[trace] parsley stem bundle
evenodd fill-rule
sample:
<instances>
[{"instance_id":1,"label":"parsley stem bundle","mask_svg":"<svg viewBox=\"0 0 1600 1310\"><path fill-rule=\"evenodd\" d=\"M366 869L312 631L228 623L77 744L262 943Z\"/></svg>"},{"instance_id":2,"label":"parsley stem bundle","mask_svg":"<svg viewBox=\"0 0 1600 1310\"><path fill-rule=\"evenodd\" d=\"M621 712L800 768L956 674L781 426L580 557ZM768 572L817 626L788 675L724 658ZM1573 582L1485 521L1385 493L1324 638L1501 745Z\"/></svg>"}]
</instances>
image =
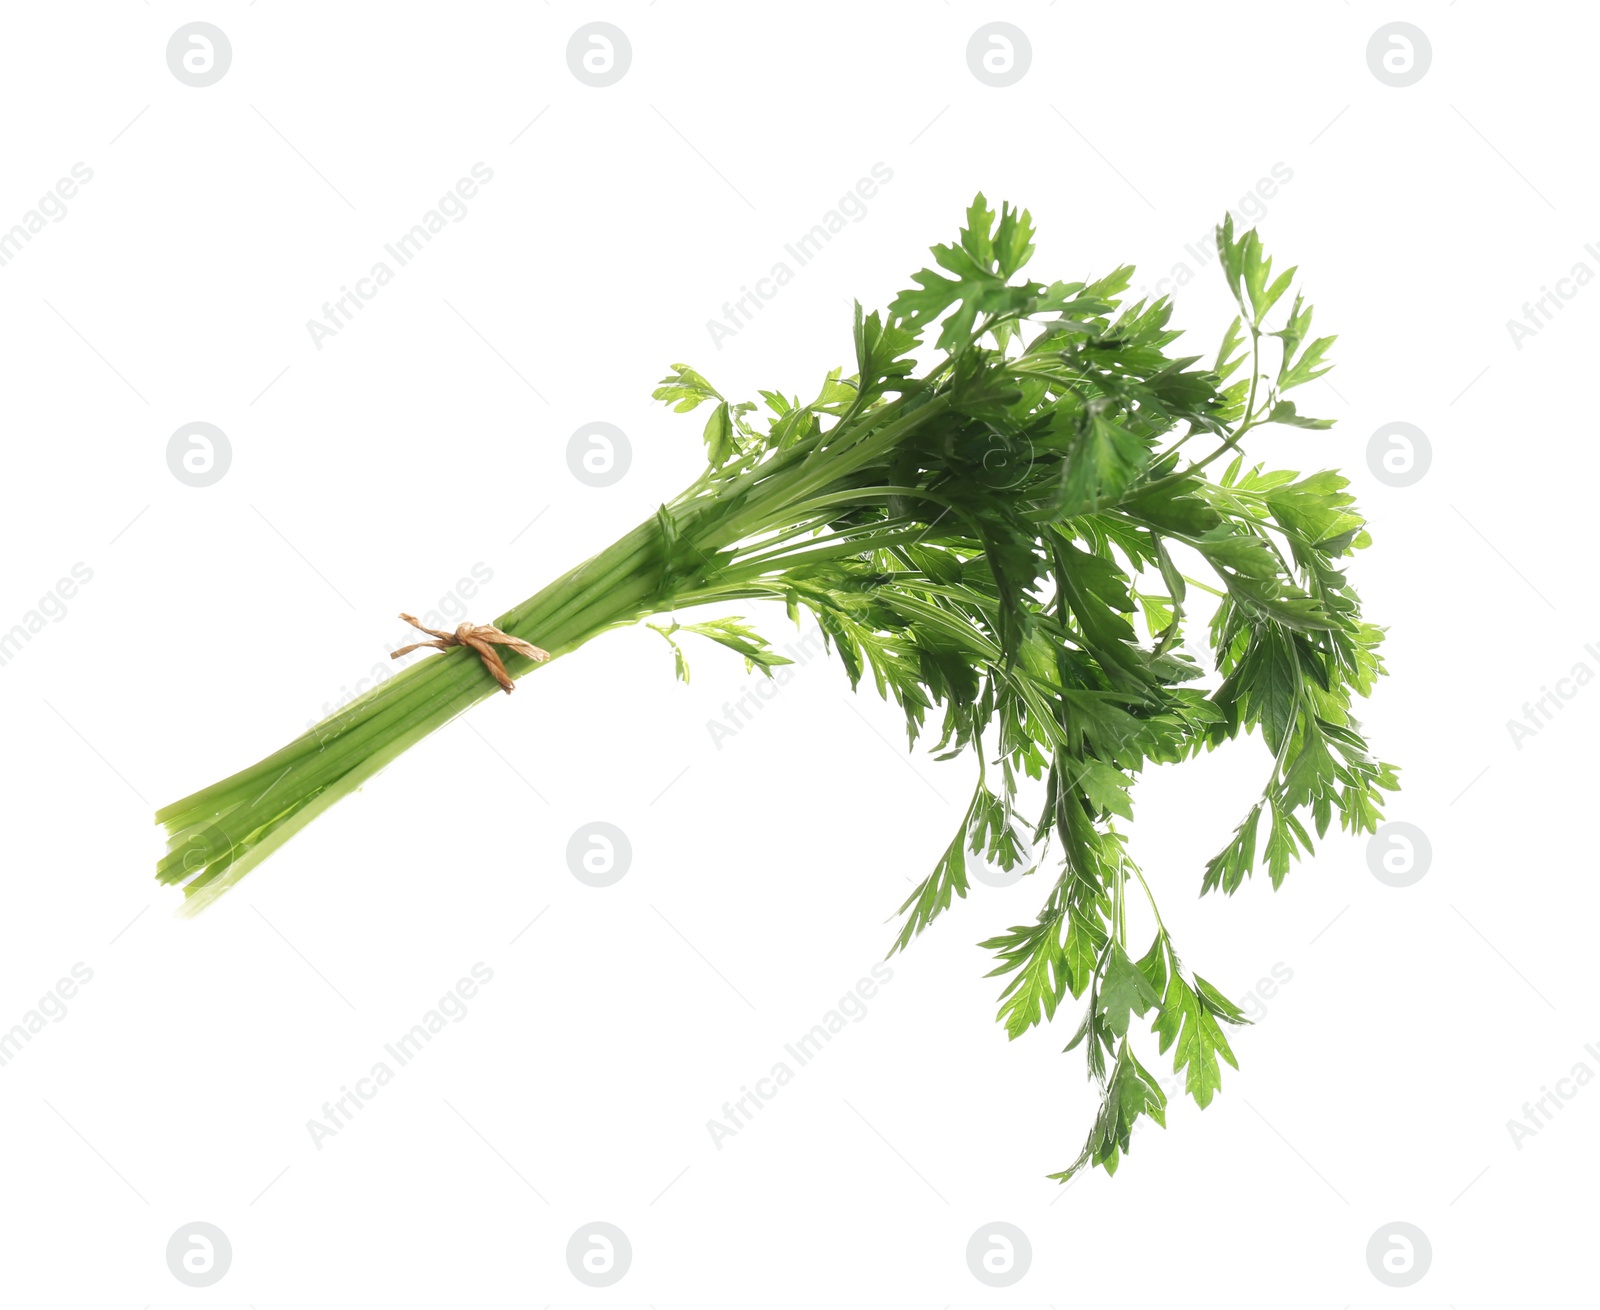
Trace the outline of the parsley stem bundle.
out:
<instances>
[{"instance_id":1,"label":"parsley stem bundle","mask_svg":"<svg viewBox=\"0 0 1600 1310\"><path fill-rule=\"evenodd\" d=\"M883 314L854 312L855 373L829 372L814 400L764 390L761 403L728 400L690 366L677 364L653 394L682 412L708 404L707 467L696 482L619 540L492 623L503 632L561 658L607 630L658 616L680 678L690 676L682 635L709 638L767 676L785 659L739 618L677 619L703 606L774 600L813 616L855 686L865 677L903 710L911 743L938 713L940 758L971 753L979 777L955 836L902 908L899 950L968 892L971 859L1033 874L1046 891L1037 919L985 942L1004 978L999 1017L1012 1038L1051 1018L1068 995L1087 1002L1070 1050L1082 1046L1102 1103L1085 1146L1059 1179L1092 1162L1114 1172L1140 1115L1165 1123L1166 1096L1134 1048L1134 1018L1144 1016L1198 1105L1209 1104L1234 1056L1221 1028L1245 1017L1216 987L1183 965L1117 822L1133 820L1131 784L1146 764L1174 763L1259 730L1270 766L1262 792L1201 874L1201 891L1234 892L1263 865L1274 887L1330 826L1372 832L1395 770L1371 757L1350 708L1382 671L1379 629L1365 622L1341 561L1369 542L1341 476L1245 468L1241 440L1266 425L1323 429L1284 394L1324 373L1331 337L1310 338L1312 311L1298 294L1268 327L1297 270L1274 276L1256 233L1218 229L1219 260L1239 309L1213 362L1173 354L1168 301L1120 303L1133 271L1126 266L1095 282L1033 282L1018 276L1033 252L1030 215L976 198L956 245L944 246ZM187 909L205 907L328 807L499 687L472 650L456 647L405 668L261 762L157 812L170 841L157 877L184 888ZM1186 649L1192 590L1214 602L1203 631L1216 679ZM500 648L512 679L540 666L513 648ZM1147 902L1153 936L1141 952L1131 936ZM1039 793L1036 818L1022 822L1021 791Z\"/></svg>"}]
</instances>

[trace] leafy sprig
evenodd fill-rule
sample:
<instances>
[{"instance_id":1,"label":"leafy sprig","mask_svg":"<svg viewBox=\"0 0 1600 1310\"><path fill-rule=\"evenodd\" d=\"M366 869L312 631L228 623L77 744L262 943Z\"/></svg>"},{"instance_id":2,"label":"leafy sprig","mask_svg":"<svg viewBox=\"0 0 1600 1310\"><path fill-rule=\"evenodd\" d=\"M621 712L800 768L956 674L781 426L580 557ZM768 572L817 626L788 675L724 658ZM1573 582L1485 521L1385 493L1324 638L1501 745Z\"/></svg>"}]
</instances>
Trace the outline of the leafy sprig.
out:
<instances>
[{"instance_id":1,"label":"leafy sprig","mask_svg":"<svg viewBox=\"0 0 1600 1310\"><path fill-rule=\"evenodd\" d=\"M1213 984L1183 969L1164 927L1136 961L1127 928L1129 880L1145 885L1115 824L1134 819L1133 781L1148 764L1178 762L1237 736L1260 733L1271 764L1262 793L1201 876L1201 890L1233 893L1260 868L1276 888L1331 825L1371 832L1396 771L1371 757L1351 707L1381 672L1381 630L1364 621L1343 561L1370 542L1340 475L1246 467L1240 443L1258 427L1327 428L1283 394L1324 374L1333 337L1310 338L1312 311L1298 292L1272 327L1298 270L1275 272L1254 230L1236 236L1230 216L1216 232L1222 270L1240 309L1210 363L1175 351L1169 300L1123 302L1130 267L1096 281L1031 282L1020 276L1034 249L1030 214L978 196L955 243L933 247L934 262L882 314L855 312L855 376L830 375L810 406L764 391L772 417L739 448L752 473L793 449L823 472L831 451L848 452L849 474L819 482L815 514L734 573L741 594L777 594L813 613L855 686L865 677L902 708L913 743L941 713L938 754L976 753L981 774L957 831L905 904L892 950L903 949L969 892L974 858L1040 875L1053 848L1059 861L1038 919L985 941L1004 980L999 1017L1011 1038L1051 1019L1069 997L1087 1004L1071 1049L1083 1046L1103 1104L1082 1154L1059 1179L1090 1163L1114 1170L1141 1115L1164 1124L1166 1096L1133 1049L1141 1020L1202 1109L1222 1087L1221 1066L1237 1064L1222 1027L1245 1019ZM1183 646L1196 592L1216 598L1207 629L1217 682ZM1022 781L1040 782L1045 799L1028 841L1018 821ZM682 365L660 399L721 398ZM927 336L943 356L918 376L913 356Z\"/></svg>"},{"instance_id":2,"label":"leafy sprig","mask_svg":"<svg viewBox=\"0 0 1600 1310\"><path fill-rule=\"evenodd\" d=\"M707 406L704 473L626 536L494 621L500 629L562 657L605 630L655 617L685 681L684 632L721 644L767 675L784 660L742 619L678 620L680 611L772 600L812 615L854 687L865 681L901 709L910 743L929 738L941 759L971 753L979 774L958 828L905 904L892 950L904 949L969 894L975 860L1030 873L1045 891L1037 918L984 941L1002 981L998 1016L1013 1039L1081 1003L1076 1037L1102 1104L1081 1153L1057 1178L1093 1163L1114 1171L1142 1118L1165 1124L1166 1097L1151 1068L1167 1057L1199 1106L1210 1104L1235 1058L1223 1029L1244 1019L1212 983L1183 967L1119 826L1135 820L1137 776L1243 736L1259 736L1267 762L1261 792L1200 874L1200 891L1234 894L1260 870L1275 887L1331 828L1373 832L1396 770L1371 754L1353 710L1382 672L1381 630L1364 619L1347 562L1370 541L1342 477L1249 464L1242 447L1257 431L1327 428L1286 395L1324 374L1333 337L1311 337L1312 314L1289 269L1275 274L1256 232L1218 228L1219 262L1239 310L1214 357L1183 354L1168 299L1126 301L1131 266L1094 280L1030 281L1031 215L977 196L959 233L884 311L853 314L854 373L827 372L810 400L778 388L735 402L688 364L675 364L654 395L681 413ZM412 665L261 762L158 812L171 842L157 873L201 907L401 752L498 688L458 651ZM1141 954L1132 928L1144 917L1134 892L1146 899L1155 937ZM509 653L514 677L537 666ZM1210 646L1203 664L1187 641Z\"/></svg>"}]
</instances>

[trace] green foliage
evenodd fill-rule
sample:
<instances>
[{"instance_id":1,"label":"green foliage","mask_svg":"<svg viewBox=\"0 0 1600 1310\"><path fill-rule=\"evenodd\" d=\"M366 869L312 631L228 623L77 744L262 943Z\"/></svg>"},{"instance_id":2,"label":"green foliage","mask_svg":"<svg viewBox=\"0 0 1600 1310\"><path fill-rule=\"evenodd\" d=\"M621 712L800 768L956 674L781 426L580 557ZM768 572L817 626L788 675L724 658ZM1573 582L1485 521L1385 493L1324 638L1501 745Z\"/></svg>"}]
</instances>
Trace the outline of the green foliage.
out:
<instances>
[{"instance_id":1,"label":"green foliage","mask_svg":"<svg viewBox=\"0 0 1600 1310\"><path fill-rule=\"evenodd\" d=\"M810 531L740 584L772 587L813 612L855 686L866 676L903 709L912 742L941 710L940 755L970 751L1002 765L998 789L981 778L965 816L933 868L902 905L897 951L969 893L973 857L1038 874L1055 843L1060 861L1038 920L985 941L1004 980L998 1016L1012 1039L1051 1019L1069 996L1090 1000L1076 1037L1103 1092L1102 1110L1080 1160L1114 1169L1141 1114L1163 1122L1165 1098L1131 1049L1138 1021L1150 1015L1158 1046L1199 1106L1209 1106L1234 1055L1220 1028L1244 1017L1205 980L1182 972L1164 929L1137 964L1128 953L1126 887L1139 877L1112 822L1134 819L1133 781L1147 764L1177 762L1243 734L1259 732L1272 763L1262 795L1203 873L1200 890L1233 893L1260 868L1276 888L1331 824L1371 832L1396 773L1370 756L1350 707L1381 672L1378 629L1364 622L1343 561L1368 540L1340 475L1245 467L1240 441L1256 428L1327 429L1282 393L1322 376L1333 337L1310 339L1311 308L1292 290L1296 269L1275 272L1255 230L1236 235L1230 217L1217 231L1221 268L1240 309L1211 365L1176 351L1168 301L1122 303L1131 268L1097 281L1030 282L1019 276L1034 250L1031 216L1006 204L995 213L980 194L961 231L881 314L854 311L855 377L830 378L811 406L768 392L769 430L744 446L755 471L798 449L821 474L837 450L839 476L818 482ZM1194 604L1189 573L1214 574L1209 636L1217 681L1181 646ZM1015 824L1019 779L1043 783L1044 802L1028 849ZM702 396L697 374L680 366L660 398L682 404ZM944 357L918 377L912 355L927 336Z\"/></svg>"},{"instance_id":2,"label":"green foliage","mask_svg":"<svg viewBox=\"0 0 1600 1310\"><path fill-rule=\"evenodd\" d=\"M747 672L757 668L770 679L773 667L793 663L790 659L773 652L767 639L744 624L742 620L727 618L692 624L673 623L665 627L653 624L645 625L663 636L674 651L676 676L686 684L690 681L689 667L675 634L685 632L703 636L743 656Z\"/></svg>"},{"instance_id":3,"label":"green foliage","mask_svg":"<svg viewBox=\"0 0 1600 1310\"><path fill-rule=\"evenodd\" d=\"M1179 351L1168 300L1126 302L1131 266L1094 280L1029 281L1023 274L1034 249L1030 214L977 196L960 231L882 312L853 311L854 374L827 372L811 400L777 389L734 403L689 365L675 364L653 394L681 413L709 404L704 474L630 534L495 622L560 656L616 625L696 608L769 600L812 615L854 687L866 681L901 709L910 743L929 736L940 759L971 753L979 767L972 800L932 869L901 906L898 951L969 894L976 859L1037 878L1045 901L1035 920L984 941L1003 980L998 1015L1012 1039L1050 1021L1069 997L1084 1004L1075 1038L1102 1101L1086 1145L1063 1179L1090 1162L1114 1171L1142 1118L1165 1125L1166 1095L1133 1048L1151 1041L1202 1108L1236 1060L1222 1028L1244 1018L1209 982L1183 969L1117 824L1134 820L1134 781L1148 766L1179 763L1236 738L1259 735L1268 764L1262 789L1200 876L1200 891L1234 894L1261 869L1275 888L1330 829L1373 832L1396 771L1371 755L1352 708L1382 672L1380 629L1365 621L1346 568L1370 540L1341 476L1248 465L1241 444L1269 426L1288 438L1330 425L1284 395L1324 374L1333 337L1311 338L1312 310L1250 232L1218 228L1219 263L1239 309L1210 362ZM408 669L266 761L160 812L173 844L158 874L209 898L401 749L495 688L456 651ZM785 661L739 619L657 626L688 681L680 635L689 631L730 649L766 675ZM1147 898L1156 938L1136 961L1129 926L1131 890ZM1186 637L1211 648L1204 663L1185 646Z\"/></svg>"}]
</instances>

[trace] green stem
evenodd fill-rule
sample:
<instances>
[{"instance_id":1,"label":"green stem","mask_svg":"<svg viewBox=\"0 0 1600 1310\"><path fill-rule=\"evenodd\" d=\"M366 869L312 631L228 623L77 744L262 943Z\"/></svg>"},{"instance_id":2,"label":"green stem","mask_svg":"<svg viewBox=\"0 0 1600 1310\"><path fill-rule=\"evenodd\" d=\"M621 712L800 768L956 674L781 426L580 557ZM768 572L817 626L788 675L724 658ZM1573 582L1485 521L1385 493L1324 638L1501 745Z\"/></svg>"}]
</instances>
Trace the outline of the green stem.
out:
<instances>
[{"instance_id":1,"label":"green stem","mask_svg":"<svg viewBox=\"0 0 1600 1310\"><path fill-rule=\"evenodd\" d=\"M411 666L253 767L162 810L157 817L174 837L173 848L157 868L167 882L194 875L185 891L199 904L216 896L335 801L354 790L409 747L499 689L471 651L454 650ZM665 605L660 533L653 518L502 617L496 626L539 641L554 655L565 654L606 629L647 617ZM537 666L522 657L508 654L507 665L514 676Z\"/></svg>"},{"instance_id":2,"label":"green stem","mask_svg":"<svg viewBox=\"0 0 1600 1310\"><path fill-rule=\"evenodd\" d=\"M163 882L182 882L194 907L213 899L329 806L353 791L407 749L498 689L473 652L457 649L417 663L366 693L262 761L157 812L171 840L157 871ZM653 516L495 621L495 625L560 657L612 627L630 624L672 607L679 595L708 600L779 566L902 542L904 534L877 532L875 542L833 541L809 550L770 553L741 569L722 566L714 580L674 571L658 519ZM850 480L918 426L936 420L949 405L938 398L912 407L902 400L865 412L844 432L841 425L777 453L743 478L715 487L703 477L671 503L677 535L703 559L753 536L791 528L796 506L815 498L814 512L851 502ZM514 678L537 666L509 651L504 660ZM825 446L830 454L824 461L810 458Z\"/></svg>"}]
</instances>

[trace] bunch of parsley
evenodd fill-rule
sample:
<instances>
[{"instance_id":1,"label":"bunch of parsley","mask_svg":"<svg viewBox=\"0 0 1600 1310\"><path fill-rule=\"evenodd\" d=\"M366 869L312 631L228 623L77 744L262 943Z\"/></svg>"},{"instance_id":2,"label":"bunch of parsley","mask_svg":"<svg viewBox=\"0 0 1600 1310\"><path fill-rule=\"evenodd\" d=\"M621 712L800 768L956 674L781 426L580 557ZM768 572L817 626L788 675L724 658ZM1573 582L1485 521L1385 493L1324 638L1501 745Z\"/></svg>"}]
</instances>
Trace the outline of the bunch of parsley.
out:
<instances>
[{"instance_id":1,"label":"bunch of parsley","mask_svg":"<svg viewBox=\"0 0 1600 1310\"><path fill-rule=\"evenodd\" d=\"M1244 1023L1242 1011L1181 962L1117 822L1132 820L1131 784L1146 764L1174 763L1258 728L1271 760L1262 794L1204 872L1201 891L1234 892L1262 863L1274 886L1330 826L1372 832L1395 770L1371 757L1350 708L1382 671L1379 629L1365 622L1342 562L1369 540L1341 476L1245 468L1240 442L1264 425L1322 428L1285 394L1323 374L1332 337L1310 338L1312 311L1298 294L1278 315L1296 270L1274 274L1256 233L1218 229L1219 260L1239 309L1213 362L1174 353L1168 301L1122 305L1131 266L1093 282L1034 282L1021 275L1033 251L1031 216L1004 204L997 215L978 195L961 232L882 314L854 312L854 374L833 370L810 401L776 391L735 403L688 365L675 365L654 395L682 412L706 405L707 467L696 482L624 537L494 622L559 657L610 628L701 606L773 599L813 615L855 686L865 678L902 709L912 743L936 724L940 758L971 752L979 771L969 807L947 848L902 909L899 950L968 891L969 859L1032 872L1049 887L1036 920L986 942L1005 978L999 1018L1013 1038L1052 1016L1068 995L1087 1002L1075 1038L1104 1097L1087 1142L1061 1180L1090 1162L1114 1171L1140 1114L1164 1123L1165 1094L1132 1047L1134 1019L1152 1015L1156 1043L1203 1108L1220 1088L1220 1062L1236 1063L1221 1025ZM400 753L497 688L471 651L455 650L405 669L262 762L157 813L171 840L157 873L198 909ZM687 680L681 632L728 646L764 674L785 660L740 619L660 625ZM1216 686L1182 644L1192 590L1209 594ZM1131 892L1148 898L1156 936L1141 953L1129 934ZM1018 809L1025 779L1044 799L1029 823ZM513 677L538 666L507 651Z\"/></svg>"}]
</instances>

